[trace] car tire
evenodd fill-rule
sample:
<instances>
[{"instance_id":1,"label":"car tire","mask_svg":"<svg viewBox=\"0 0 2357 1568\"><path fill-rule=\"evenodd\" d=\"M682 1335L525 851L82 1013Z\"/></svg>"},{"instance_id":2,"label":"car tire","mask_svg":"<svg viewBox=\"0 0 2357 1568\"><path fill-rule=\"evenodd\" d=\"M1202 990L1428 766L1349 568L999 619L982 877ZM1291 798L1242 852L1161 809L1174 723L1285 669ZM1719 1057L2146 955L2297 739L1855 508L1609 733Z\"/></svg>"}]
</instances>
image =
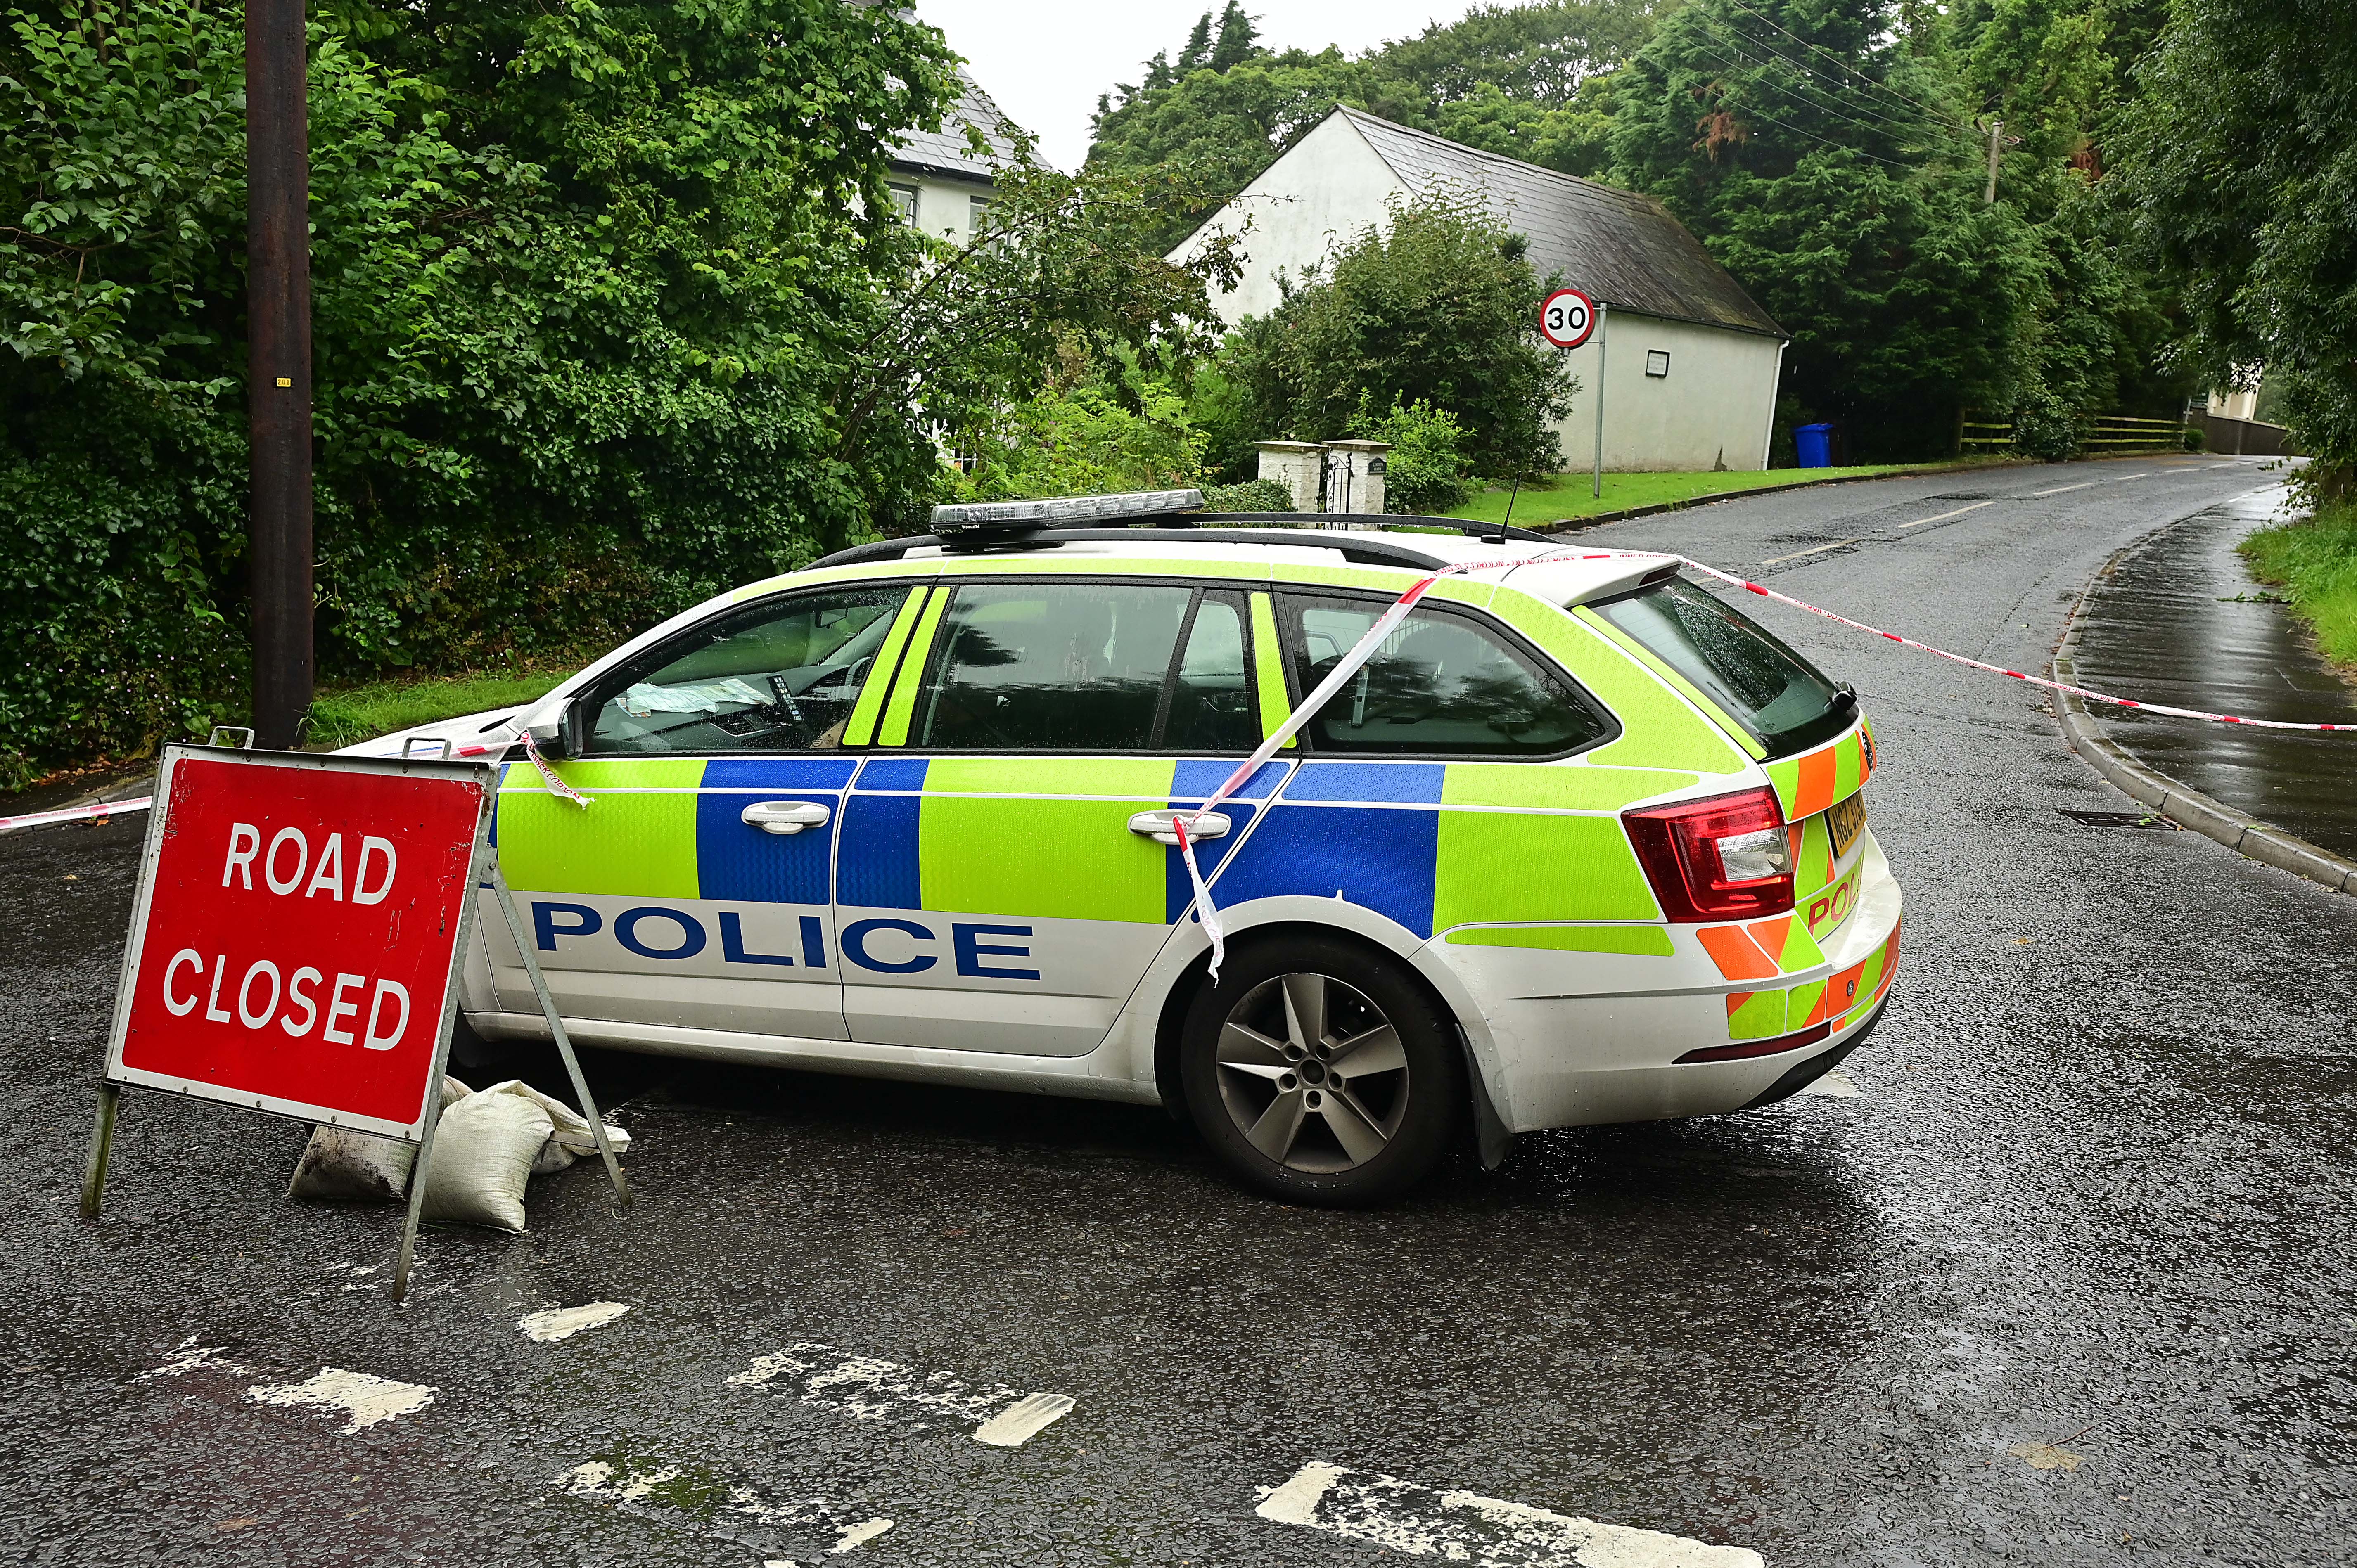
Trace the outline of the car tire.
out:
<instances>
[{"instance_id":1,"label":"car tire","mask_svg":"<svg viewBox=\"0 0 2357 1568\"><path fill-rule=\"evenodd\" d=\"M1225 1165L1247 1185L1285 1201L1335 1207L1361 1206L1391 1198L1426 1177L1446 1152L1468 1109L1463 1059L1453 1022L1438 1002L1401 963L1359 944L1334 936L1290 935L1235 947L1216 983L1204 984L1189 1006L1178 1044L1181 1083L1193 1122Z\"/></svg>"}]
</instances>

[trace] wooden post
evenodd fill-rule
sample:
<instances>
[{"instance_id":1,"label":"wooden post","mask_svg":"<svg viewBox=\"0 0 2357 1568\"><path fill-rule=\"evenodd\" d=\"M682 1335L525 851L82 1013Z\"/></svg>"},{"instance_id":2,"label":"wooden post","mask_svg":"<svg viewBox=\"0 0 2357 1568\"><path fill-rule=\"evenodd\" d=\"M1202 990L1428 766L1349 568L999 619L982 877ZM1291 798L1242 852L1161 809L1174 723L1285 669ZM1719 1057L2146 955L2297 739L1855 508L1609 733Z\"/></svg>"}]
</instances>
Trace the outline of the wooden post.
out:
<instances>
[{"instance_id":1,"label":"wooden post","mask_svg":"<svg viewBox=\"0 0 2357 1568\"><path fill-rule=\"evenodd\" d=\"M249 578L253 638L254 727L264 748L293 748L312 699L314 676L311 328L308 241L306 7L304 0L247 0L245 17L248 179L247 283L251 499Z\"/></svg>"},{"instance_id":2,"label":"wooden post","mask_svg":"<svg viewBox=\"0 0 2357 1568\"><path fill-rule=\"evenodd\" d=\"M81 1215L85 1219L94 1220L99 1218L120 1098L120 1086L110 1080L102 1080L96 1119L86 1165L81 1201Z\"/></svg>"}]
</instances>

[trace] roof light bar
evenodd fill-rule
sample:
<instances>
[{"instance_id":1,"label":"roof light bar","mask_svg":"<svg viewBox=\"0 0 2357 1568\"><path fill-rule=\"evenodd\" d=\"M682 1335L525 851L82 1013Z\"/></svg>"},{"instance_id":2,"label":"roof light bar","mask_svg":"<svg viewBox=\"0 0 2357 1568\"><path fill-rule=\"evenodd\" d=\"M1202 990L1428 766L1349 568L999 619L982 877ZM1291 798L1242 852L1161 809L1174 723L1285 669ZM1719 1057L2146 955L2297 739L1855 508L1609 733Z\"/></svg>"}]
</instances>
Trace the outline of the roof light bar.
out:
<instances>
[{"instance_id":1,"label":"roof light bar","mask_svg":"<svg viewBox=\"0 0 2357 1568\"><path fill-rule=\"evenodd\" d=\"M1200 489L1188 489L1039 499L967 503L936 506L931 512L931 532L939 536L988 530L1019 530L1099 522L1202 510L1206 503Z\"/></svg>"}]
</instances>

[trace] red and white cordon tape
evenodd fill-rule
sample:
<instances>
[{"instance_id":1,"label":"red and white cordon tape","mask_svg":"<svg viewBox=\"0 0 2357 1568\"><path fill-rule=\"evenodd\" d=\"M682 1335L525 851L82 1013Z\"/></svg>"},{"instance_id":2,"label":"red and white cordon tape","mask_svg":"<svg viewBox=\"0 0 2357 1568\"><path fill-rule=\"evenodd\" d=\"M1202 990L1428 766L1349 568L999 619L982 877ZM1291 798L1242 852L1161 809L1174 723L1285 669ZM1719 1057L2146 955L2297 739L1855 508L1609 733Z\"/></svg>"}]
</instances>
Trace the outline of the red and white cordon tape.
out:
<instances>
[{"instance_id":1,"label":"red and white cordon tape","mask_svg":"<svg viewBox=\"0 0 2357 1568\"><path fill-rule=\"evenodd\" d=\"M113 801L104 801L11 817L0 817L0 834L34 827L62 824L81 821L102 821L117 814L129 814L151 809L153 797L140 797ZM447 751L444 756L462 757L481 757L505 748L509 743L503 742L497 746L471 745ZM578 803L586 806L588 802L554 778L534 752L533 760L555 789L576 799Z\"/></svg>"},{"instance_id":2,"label":"red and white cordon tape","mask_svg":"<svg viewBox=\"0 0 2357 1568\"><path fill-rule=\"evenodd\" d=\"M1955 653L1845 617L1685 557L1634 551L1578 552L1562 549L1522 559L1461 563L1420 579L1384 612L1312 693L1202 806L1173 819L1173 826L1194 890L1194 904L1213 943L1213 976L1224 956L1223 933L1186 830L1186 822L1225 802L1338 693L1436 583L1448 575L1478 570L1510 570L1543 563L1645 555L1677 563L1716 580L1826 619L1967 667L2125 709L2226 725L2303 732L2357 733L2357 725L2257 719L2138 701L2042 678ZM0 832L145 811L152 800L141 797L0 819ZM585 810L592 800L559 778L527 733L519 736L527 757L553 793ZM487 755L511 743L497 746L470 745L445 753L459 758Z\"/></svg>"},{"instance_id":3,"label":"red and white cordon tape","mask_svg":"<svg viewBox=\"0 0 2357 1568\"><path fill-rule=\"evenodd\" d=\"M1671 561L1744 590L1959 664L2121 707L2219 723L2300 731L2357 731L2357 725L2252 719L2135 701L2033 676L1932 647L1801 601L1688 558L1658 553L1617 551L1577 553L1560 549L1517 560L1461 563L1420 579L1384 612L1301 704L1199 809L1174 817L1171 823L1193 887L1193 902L1213 947L1210 972L1215 980L1224 957L1223 928L1199 867L1186 822L1218 808L1259 770L1358 671L1434 585L1451 574L1491 569L1511 570L1541 563L1647 556Z\"/></svg>"},{"instance_id":4,"label":"red and white cordon tape","mask_svg":"<svg viewBox=\"0 0 2357 1568\"><path fill-rule=\"evenodd\" d=\"M1575 555L1567 551L1553 551L1525 559L1459 563L1419 579L1377 618L1368 630L1281 725L1277 726L1200 807L1172 819L1172 828L1193 888L1193 905L1211 942L1211 975L1215 982L1224 957L1224 935L1216 907L1201 874L1186 824L1193 818L1215 810L1247 781L1346 684L1437 583L1452 574L1490 569L1509 569L1544 561L1607 558L1622 553L1586 553Z\"/></svg>"},{"instance_id":5,"label":"red and white cordon tape","mask_svg":"<svg viewBox=\"0 0 2357 1568\"><path fill-rule=\"evenodd\" d=\"M1775 592L1762 585L1680 556L1681 563L1710 577L1808 613L1968 667L2008 677L2029 684L2127 709L2229 725L2294 731L2357 733L2357 725L2266 720L2136 701L2036 676L1957 654L1850 618Z\"/></svg>"}]
</instances>

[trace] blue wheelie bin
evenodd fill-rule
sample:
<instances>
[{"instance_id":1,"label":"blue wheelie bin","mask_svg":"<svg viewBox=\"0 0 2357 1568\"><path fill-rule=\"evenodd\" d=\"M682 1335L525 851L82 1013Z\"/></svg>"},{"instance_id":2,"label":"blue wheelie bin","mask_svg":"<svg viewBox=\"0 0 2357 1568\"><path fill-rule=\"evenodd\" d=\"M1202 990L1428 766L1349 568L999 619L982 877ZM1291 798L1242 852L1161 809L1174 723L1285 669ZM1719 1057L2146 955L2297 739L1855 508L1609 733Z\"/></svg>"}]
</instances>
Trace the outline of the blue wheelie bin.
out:
<instances>
[{"instance_id":1,"label":"blue wheelie bin","mask_svg":"<svg viewBox=\"0 0 2357 1568\"><path fill-rule=\"evenodd\" d=\"M1794 432L1797 453L1797 467L1803 468L1830 467L1830 441L1833 425L1827 422L1796 425Z\"/></svg>"}]
</instances>

